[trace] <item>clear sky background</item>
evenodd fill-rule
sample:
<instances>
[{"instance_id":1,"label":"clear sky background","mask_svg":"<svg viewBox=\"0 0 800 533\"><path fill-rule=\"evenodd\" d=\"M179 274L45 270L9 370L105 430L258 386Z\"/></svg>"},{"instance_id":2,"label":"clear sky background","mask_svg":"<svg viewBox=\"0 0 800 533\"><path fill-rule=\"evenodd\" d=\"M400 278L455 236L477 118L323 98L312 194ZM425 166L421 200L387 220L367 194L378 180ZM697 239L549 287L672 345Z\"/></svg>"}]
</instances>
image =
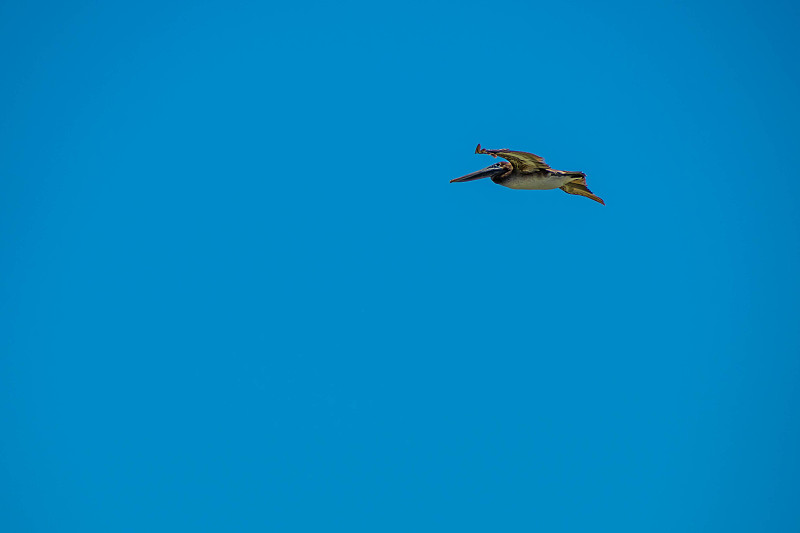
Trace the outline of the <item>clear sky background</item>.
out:
<instances>
[{"instance_id":1,"label":"clear sky background","mask_svg":"<svg viewBox=\"0 0 800 533\"><path fill-rule=\"evenodd\" d=\"M0 5L0 524L8 532L301 531L783 532L800 530L800 235L798 158L800 14L797 2L401 2L5 2ZM495 162L472 152L478 143L540 153L554 168L583 171L607 206L557 191L514 191L483 181L450 185L448 180Z\"/></svg>"}]
</instances>

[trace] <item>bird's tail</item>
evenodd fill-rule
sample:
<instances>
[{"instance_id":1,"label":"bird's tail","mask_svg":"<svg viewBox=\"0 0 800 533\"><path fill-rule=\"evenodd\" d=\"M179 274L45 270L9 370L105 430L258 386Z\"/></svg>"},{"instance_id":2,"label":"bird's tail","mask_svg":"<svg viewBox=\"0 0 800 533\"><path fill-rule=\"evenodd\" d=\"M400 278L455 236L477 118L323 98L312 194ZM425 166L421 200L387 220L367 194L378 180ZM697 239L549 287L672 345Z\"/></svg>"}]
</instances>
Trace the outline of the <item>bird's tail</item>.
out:
<instances>
[{"instance_id":1,"label":"bird's tail","mask_svg":"<svg viewBox=\"0 0 800 533\"><path fill-rule=\"evenodd\" d=\"M585 173L579 172L572 172L570 174L575 176L576 179L560 187L563 191L569 194L584 196L602 204L605 205L605 203L602 199L591 192L586 185Z\"/></svg>"}]
</instances>

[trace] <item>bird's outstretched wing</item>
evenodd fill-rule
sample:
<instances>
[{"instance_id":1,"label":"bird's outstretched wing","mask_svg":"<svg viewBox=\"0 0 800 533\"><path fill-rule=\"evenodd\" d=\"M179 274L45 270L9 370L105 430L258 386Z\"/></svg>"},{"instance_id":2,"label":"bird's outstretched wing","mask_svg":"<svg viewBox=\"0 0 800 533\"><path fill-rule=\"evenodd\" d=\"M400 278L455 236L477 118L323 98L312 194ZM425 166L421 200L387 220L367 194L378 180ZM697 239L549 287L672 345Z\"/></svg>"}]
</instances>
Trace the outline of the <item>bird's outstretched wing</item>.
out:
<instances>
[{"instance_id":1,"label":"bird's outstretched wing","mask_svg":"<svg viewBox=\"0 0 800 533\"><path fill-rule=\"evenodd\" d=\"M494 149L496 150L483 149L479 143L474 153L491 155L493 157L501 157L507 160L519 171L524 173L529 172L534 172L540 170L551 169L545 162L543 158L537 155L530 153L518 151L512 151L508 149Z\"/></svg>"},{"instance_id":2,"label":"bird's outstretched wing","mask_svg":"<svg viewBox=\"0 0 800 533\"><path fill-rule=\"evenodd\" d=\"M565 192L569 194L578 195L586 197L605 205L605 203L602 199L591 192L586 185L585 177L571 182L559 187Z\"/></svg>"}]
</instances>

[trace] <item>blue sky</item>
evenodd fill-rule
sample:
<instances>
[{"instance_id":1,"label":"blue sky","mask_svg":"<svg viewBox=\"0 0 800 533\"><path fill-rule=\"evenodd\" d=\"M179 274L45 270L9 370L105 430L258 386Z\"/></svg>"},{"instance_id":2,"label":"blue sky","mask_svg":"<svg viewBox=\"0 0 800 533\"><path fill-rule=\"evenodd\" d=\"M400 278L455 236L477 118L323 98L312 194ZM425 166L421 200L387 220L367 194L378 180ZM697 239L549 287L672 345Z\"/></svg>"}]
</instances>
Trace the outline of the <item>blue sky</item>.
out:
<instances>
[{"instance_id":1,"label":"blue sky","mask_svg":"<svg viewBox=\"0 0 800 533\"><path fill-rule=\"evenodd\" d=\"M0 334L0 521L8 531L762 531L800 530L800 393L800 226L798 218L798 6L788 2L640 2L451 3L70 2L3 2L0 13ZM557 191L511 191L488 181L449 185L449 180L494 162L472 152L478 143L539 153L555 168L582 171L607 207Z\"/></svg>"}]
</instances>

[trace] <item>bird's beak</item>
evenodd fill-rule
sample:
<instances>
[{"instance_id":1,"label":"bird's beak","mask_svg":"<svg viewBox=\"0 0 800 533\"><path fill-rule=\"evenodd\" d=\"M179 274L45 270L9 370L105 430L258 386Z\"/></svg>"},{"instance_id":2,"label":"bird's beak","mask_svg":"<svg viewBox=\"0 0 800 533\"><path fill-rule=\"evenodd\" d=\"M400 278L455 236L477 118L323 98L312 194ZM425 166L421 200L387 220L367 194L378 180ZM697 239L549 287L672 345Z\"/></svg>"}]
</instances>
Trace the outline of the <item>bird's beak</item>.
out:
<instances>
[{"instance_id":1,"label":"bird's beak","mask_svg":"<svg viewBox=\"0 0 800 533\"><path fill-rule=\"evenodd\" d=\"M507 169L500 167L488 167L483 169L451 180L450 183L464 182L471 181L484 178L496 176L506 173Z\"/></svg>"}]
</instances>

